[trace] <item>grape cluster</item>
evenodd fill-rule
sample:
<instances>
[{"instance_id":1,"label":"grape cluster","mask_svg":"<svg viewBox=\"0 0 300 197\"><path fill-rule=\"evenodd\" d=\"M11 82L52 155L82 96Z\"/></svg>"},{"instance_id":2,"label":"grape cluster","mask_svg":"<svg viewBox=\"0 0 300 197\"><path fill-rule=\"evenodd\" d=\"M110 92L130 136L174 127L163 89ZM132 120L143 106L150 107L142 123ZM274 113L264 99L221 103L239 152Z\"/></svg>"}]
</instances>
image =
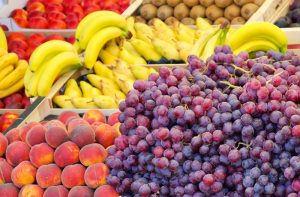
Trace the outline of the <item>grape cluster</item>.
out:
<instances>
[{"instance_id":1,"label":"grape cluster","mask_svg":"<svg viewBox=\"0 0 300 197\"><path fill-rule=\"evenodd\" d=\"M220 46L215 49L215 53L205 62L194 56L189 56L187 68L171 68L163 67L159 69L159 74L151 74L147 81L138 80L134 84L134 89L127 94L125 101L121 102L119 106L121 113L119 117L121 124L120 129L123 135L116 139L114 145L108 149L109 155L106 162L111 171L107 179L107 183L115 187L118 193L124 196L182 196L186 197L219 196L242 196L249 197L256 196L295 197L300 195L300 109L298 105L300 101L300 58L291 52L281 54L273 51L256 53L256 57L251 59L248 54L243 52L234 56L228 46Z\"/></svg>"}]
</instances>

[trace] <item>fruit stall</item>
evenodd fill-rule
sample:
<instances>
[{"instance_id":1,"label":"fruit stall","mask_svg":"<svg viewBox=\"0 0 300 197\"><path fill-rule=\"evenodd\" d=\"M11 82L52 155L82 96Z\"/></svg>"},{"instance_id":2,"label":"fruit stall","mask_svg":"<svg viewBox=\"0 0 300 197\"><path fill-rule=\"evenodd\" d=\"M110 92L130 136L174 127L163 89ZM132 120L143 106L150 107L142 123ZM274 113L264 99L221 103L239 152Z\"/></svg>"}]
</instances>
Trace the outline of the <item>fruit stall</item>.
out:
<instances>
[{"instance_id":1,"label":"fruit stall","mask_svg":"<svg viewBox=\"0 0 300 197\"><path fill-rule=\"evenodd\" d=\"M6 0L0 6L0 197L169 197L300 197L300 53L299 0L93 0Z\"/></svg>"}]
</instances>

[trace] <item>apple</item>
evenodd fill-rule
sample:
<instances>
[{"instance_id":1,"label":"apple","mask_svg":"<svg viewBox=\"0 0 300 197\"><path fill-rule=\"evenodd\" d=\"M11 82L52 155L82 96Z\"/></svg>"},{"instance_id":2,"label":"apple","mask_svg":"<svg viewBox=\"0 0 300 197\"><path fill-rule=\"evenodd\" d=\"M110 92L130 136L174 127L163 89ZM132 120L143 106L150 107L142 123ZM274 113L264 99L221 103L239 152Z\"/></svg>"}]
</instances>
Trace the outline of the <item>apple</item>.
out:
<instances>
[{"instance_id":1,"label":"apple","mask_svg":"<svg viewBox=\"0 0 300 197\"><path fill-rule=\"evenodd\" d=\"M15 48L9 51L13 52L17 54L19 59L27 60L28 58L26 51L28 49L24 50L20 48Z\"/></svg>"},{"instance_id":2,"label":"apple","mask_svg":"<svg viewBox=\"0 0 300 197\"><path fill-rule=\"evenodd\" d=\"M47 19L43 17L32 17L34 18L30 18L28 24L29 22L29 26L30 28L41 29L47 29L49 25L49 23Z\"/></svg>"},{"instance_id":3,"label":"apple","mask_svg":"<svg viewBox=\"0 0 300 197\"><path fill-rule=\"evenodd\" d=\"M4 100L5 105L7 105L13 103L18 103L18 102L20 103L22 99L23 98L21 94L17 93L15 93L11 95L5 98L4 98L3 102Z\"/></svg>"},{"instance_id":4,"label":"apple","mask_svg":"<svg viewBox=\"0 0 300 197\"><path fill-rule=\"evenodd\" d=\"M8 47L9 51L12 51L14 49L21 49L25 51L28 47L28 45L26 41L25 40L17 39L16 40L12 40L8 42Z\"/></svg>"},{"instance_id":5,"label":"apple","mask_svg":"<svg viewBox=\"0 0 300 197\"><path fill-rule=\"evenodd\" d=\"M27 42L29 43L29 47L33 47L35 48L46 41L46 38L44 34L39 33L35 33L31 35L27 38Z\"/></svg>"},{"instance_id":6,"label":"apple","mask_svg":"<svg viewBox=\"0 0 300 197\"><path fill-rule=\"evenodd\" d=\"M93 5L89 7L84 10L84 14L87 15L91 13L102 9L100 7L99 5Z\"/></svg>"},{"instance_id":7,"label":"apple","mask_svg":"<svg viewBox=\"0 0 300 197\"><path fill-rule=\"evenodd\" d=\"M26 19L28 15L28 12L26 10L22 9L16 9L11 13L11 17L23 18Z\"/></svg>"},{"instance_id":8,"label":"apple","mask_svg":"<svg viewBox=\"0 0 300 197\"><path fill-rule=\"evenodd\" d=\"M50 12L55 11L63 12L64 10L64 8L62 4L58 3L50 3L48 4L47 2L46 7L46 12Z\"/></svg>"},{"instance_id":9,"label":"apple","mask_svg":"<svg viewBox=\"0 0 300 197\"><path fill-rule=\"evenodd\" d=\"M33 10L38 11L45 12L45 7L43 3L39 2L34 2L26 6L28 12L35 11Z\"/></svg>"},{"instance_id":10,"label":"apple","mask_svg":"<svg viewBox=\"0 0 300 197\"><path fill-rule=\"evenodd\" d=\"M19 27L23 28L27 28L28 27L28 23L27 19L21 18L17 18L15 17L13 18L16 23L17 23Z\"/></svg>"},{"instance_id":11,"label":"apple","mask_svg":"<svg viewBox=\"0 0 300 197\"><path fill-rule=\"evenodd\" d=\"M45 15L46 17L45 12L38 11L34 10L35 11L31 11L28 13L28 17L29 19L35 17L40 16L41 17L45 17Z\"/></svg>"},{"instance_id":12,"label":"apple","mask_svg":"<svg viewBox=\"0 0 300 197\"><path fill-rule=\"evenodd\" d=\"M74 29L78 26L79 22L80 21L76 18L78 17L74 17L70 18L69 15L66 19L66 23L68 28L70 29Z\"/></svg>"},{"instance_id":13,"label":"apple","mask_svg":"<svg viewBox=\"0 0 300 197\"><path fill-rule=\"evenodd\" d=\"M66 29L67 27L66 23L62 20L55 19L51 19L50 21L49 19L49 28L52 29Z\"/></svg>"},{"instance_id":14,"label":"apple","mask_svg":"<svg viewBox=\"0 0 300 197\"><path fill-rule=\"evenodd\" d=\"M9 42L15 40L21 40L26 41L26 36L21 32L12 32L8 35L7 40Z\"/></svg>"},{"instance_id":15,"label":"apple","mask_svg":"<svg viewBox=\"0 0 300 197\"><path fill-rule=\"evenodd\" d=\"M67 14L67 18L71 19L69 18L75 18L80 21L85 17L83 16L85 16L83 12L76 10L75 10L72 12Z\"/></svg>"},{"instance_id":16,"label":"apple","mask_svg":"<svg viewBox=\"0 0 300 197\"><path fill-rule=\"evenodd\" d=\"M50 11L52 12L48 12L47 15L48 20L56 19L61 20L65 20L66 16L66 15L59 11Z\"/></svg>"},{"instance_id":17,"label":"apple","mask_svg":"<svg viewBox=\"0 0 300 197\"><path fill-rule=\"evenodd\" d=\"M84 10L85 9L86 9L92 6L99 6L99 2L98 4L97 0L83 0L81 4Z\"/></svg>"},{"instance_id":18,"label":"apple","mask_svg":"<svg viewBox=\"0 0 300 197\"><path fill-rule=\"evenodd\" d=\"M63 36L58 34L52 34L48 36L46 40L48 41L53 40L60 40L64 41L65 40Z\"/></svg>"},{"instance_id":19,"label":"apple","mask_svg":"<svg viewBox=\"0 0 300 197\"><path fill-rule=\"evenodd\" d=\"M79 12L83 13L83 8L78 4L75 4L65 7L65 12L68 16L69 13L72 13L76 11Z\"/></svg>"}]
</instances>

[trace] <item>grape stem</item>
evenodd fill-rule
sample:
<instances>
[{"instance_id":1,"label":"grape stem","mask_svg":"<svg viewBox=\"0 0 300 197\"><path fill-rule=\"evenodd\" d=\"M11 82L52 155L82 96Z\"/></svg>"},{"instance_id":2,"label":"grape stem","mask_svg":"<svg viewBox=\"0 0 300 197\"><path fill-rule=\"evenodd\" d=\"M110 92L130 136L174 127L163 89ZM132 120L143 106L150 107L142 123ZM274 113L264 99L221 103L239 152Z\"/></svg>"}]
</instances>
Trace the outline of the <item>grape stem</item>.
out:
<instances>
[{"instance_id":1,"label":"grape stem","mask_svg":"<svg viewBox=\"0 0 300 197\"><path fill-rule=\"evenodd\" d=\"M241 88L243 87L233 85L227 81L221 81L219 82L230 87L231 88L235 89L236 88Z\"/></svg>"},{"instance_id":2,"label":"grape stem","mask_svg":"<svg viewBox=\"0 0 300 197\"><path fill-rule=\"evenodd\" d=\"M242 142L238 142L238 145L234 148L239 149L240 147L240 145L242 145L246 147L247 149L251 149L252 142L249 144L244 143Z\"/></svg>"},{"instance_id":3,"label":"grape stem","mask_svg":"<svg viewBox=\"0 0 300 197\"><path fill-rule=\"evenodd\" d=\"M265 66L273 70L274 72L276 69L274 67L268 64L262 64Z\"/></svg>"},{"instance_id":4,"label":"grape stem","mask_svg":"<svg viewBox=\"0 0 300 197\"><path fill-rule=\"evenodd\" d=\"M250 73L250 71L248 71L233 64L230 65L233 66L235 70L240 70L242 72L246 73Z\"/></svg>"},{"instance_id":5,"label":"grape stem","mask_svg":"<svg viewBox=\"0 0 300 197\"><path fill-rule=\"evenodd\" d=\"M273 78L282 74L284 72L282 71L276 74L270 79L265 83L268 84L272 81Z\"/></svg>"}]
</instances>

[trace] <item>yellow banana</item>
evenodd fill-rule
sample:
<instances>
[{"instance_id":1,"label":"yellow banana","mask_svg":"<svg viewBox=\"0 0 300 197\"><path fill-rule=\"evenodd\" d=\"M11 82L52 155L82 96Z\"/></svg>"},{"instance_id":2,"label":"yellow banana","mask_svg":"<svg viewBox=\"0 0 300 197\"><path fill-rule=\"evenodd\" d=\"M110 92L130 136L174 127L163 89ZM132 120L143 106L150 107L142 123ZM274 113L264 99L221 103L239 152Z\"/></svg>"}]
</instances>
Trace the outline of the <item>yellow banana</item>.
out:
<instances>
[{"instance_id":1,"label":"yellow banana","mask_svg":"<svg viewBox=\"0 0 300 197\"><path fill-rule=\"evenodd\" d=\"M163 40L158 39L154 38L152 41L154 47L156 51L157 51L164 57L169 60L180 60L179 54L177 50L169 43Z\"/></svg>"},{"instance_id":2,"label":"yellow banana","mask_svg":"<svg viewBox=\"0 0 300 197\"><path fill-rule=\"evenodd\" d=\"M171 28L166 24L164 22L157 18L155 18L153 22L154 29L158 32L160 32L162 34L166 35L167 38L168 36L171 40L173 39L175 40L176 39L175 34Z\"/></svg>"},{"instance_id":3,"label":"yellow banana","mask_svg":"<svg viewBox=\"0 0 300 197\"><path fill-rule=\"evenodd\" d=\"M0 83L2 79L3 79L10 73L14 70L14 66L10 65L7 66L0 71Z\"/></svg>"},{"instance_id":4,"label":"yellow banana","mask_svg":"<svg viewBox=\"0 0 300 197\"><path fill-rule=\"evenodd\" d=\"M97 58L101 50L106 43L110 40L121 36L124 35L124 30L123 32L120 28L114 27L108 27L103 29L102 29L95 34L90 40L87 46L85 51L84 58L85 67L89 69L92 69L97 60Z\"/></svg>"},{"instance_id":5,"label":"yellow banana","mask_svg":"<svg viewBox=\"0 0 300 197\"><path fill-rule=\"evenodd\" d=\"M13 65L17 64L18 60L18 57L16 53L7 53L9 54L0 57L0 70L2 70L9 65Z\"/></svg>"},{"instance_id":6,"label":"yellow banana","mask_svg":"<svg viewBox=\"0 0 300 197\"><path fill-rule=\"evenodd\" d=\"M102 49L99 54L99 57L101 61L105 64L115 64L118 58L118 57L115 56L111 54L107 51L104 49Z\"/></svg>"},{"instance_id":7,"label":"yellow banana","mask_svg":"<svg viewBox=\"0 0 300 197\"><path fill-rule=\"evenodd\" d=\"M131 66L130 69L134 77L139 80L147 80L149 75L149 69L143 66Z\"/></svg>"},{"instance_id":8,"label":"yellow banana","mask_svg":"<svg viewBox=\"0 0 300 197\"><path fill-rule=\"evenodd\" d=\"M152 28L149 26L143 23L138 22L134 24L134 27L136 32L140 32L150 36L151 37L155 36L154 35L154 32Z\"/></svg>"},{"instance_id":9,"label":"yellow banana","mask_svg":"<svg viewBox=\"0 0 300 197\"><path fill-rule=\"evenodd\" d=\"M199 17L196 19L196 25L198 30L207 30L213 28L213 27L206 19Z\"/></svg>"},{"instance_id":10,"label":"yellow banana","mask_svg":"<svg viewBox=\"0 0 300 197\"><path fill-rule=\"evenodd\" d=\"M124 60L127 64L132 65L137 65L141 64L139 65L147 64L147 63L142 57L138 57L134 55L133 55L124 47L123 47L120 52L120 59Z\"/></svg>"},{"instance_id":11,"label":"yellow banana","mask_svg":"<svg viewBox=\"0 0 300 197\"><path fill-rule=\"evenodd\" d=\"M7 50L3 49L5 48L0 48L0 57L4 56L4 55L8 54Z\"/></svg>"},{"instance_id":12,"label":"yellow banana","mask_svg":"<svg viewBox=\"0 0 300 197\"><path fill-rule=\"evenodd\" d=\"M107 78L98 76L99 75L92 74L88 74L87 77L90 83L101 91L102 91L105 96L104 89L108 88L108 92L109 91L112 89L117 89L118 91L119 87L114 81L113 81Z\"/></svg>"},{"instance_id":13,"label":"yellow banana","mask_svg":"<svg viewBox=\"0 0 300 197\"><path fill-rule=\"evenodd\" d=\"M120 59L119 58L116 62L116 64L113 68L112 66L112 69L114 73L119 73L125 75L129 78L134 79L134 78L130 70L128 64L127 66L126 62Z\"/></svg>"},{"instance_id":14,"label":"yellow banana","mask_svg":"<svg viewBox=\"0 0 300 197\"><path fill-rule=\"evenodd\" d=\"M79 41L75 40L75 43L73 45L78 54L82 52L82 49L81 49Z\"/></svg>"},{"instance_id":15,"label":"yellow banana","mask_svg":"<svg viewBox=\"0 0 300 197\"><path fill-rule=\"evenodd\" d=\"M66 85L65 92L64 90L64 95L71 97L82 97L82 93L81 90L78 85L75 79L69 79Z\"/></svg>"},{"instance_id":16,"label":"yellow banana","mask_svg":"<svg viewBox=\"0 0 300 197\"><path fill-rule=\"evenodd\" d=\"M80 87L82 91L84 99L85 98L92 98L96 96L102 95L101 91L98 89L94 87L90 84L84 81L80 81Z\"/></svg>"},{"instance_id":17,"label":"yellow banana","mask_svg":"<svg viewBox=\"0 0 300 197\"><path fill-rule=\"evenodd\" d=\"M24 84L26 97L27 95L28 97L31 96L28 89L29 85L30 82L34 74L32 73L29 67L28 67L25 73L24 78Z\"/></svg>"},{"instance_id":18,"label":"yellow banana","mask_svg":"<svg viewBox=\"0 0 300 197\"><path fill-rule=\"evenodd\" d=\"M118 106L114 99L112 97L106 96L98 96L93 98L94 103L100 108L103 109L114 109L118 108Z\"/></svg>"},{"instance_id":19,"label":"yellow banana","mask_svg":"<svg viewBox=\"0 0 300 197\"><path fill-rule=\"evenodd\" d=\"M112 70L105 65L98 61L97 61L94 66L94 70L95 72L98 76L105 77L109 79L113 80L113 74Z\"/></svg>"},{"instance_id":20,"label":"yellow banana","mask_svg":"<svg viewBox=\"0 0 300 197\"><path fill-rule=\"evenodd\" d=\"M0 48L4 49L6 52L8 49L7 42L5 33L4 32L2 28L0 28Z\"/></svg>"},{"instance_id":21,"label":"yellow banana","mask_svg":"<svg viewBox=\"0 0 300 197\"><path fill-rule=\"evenodd\" d=\"M73 97L72 99L71 97L71 102L75 108L82 109L95 109L99 108L94 102L92 98L75 97Z\"/></svg>"},{"instance_id":22,"label":"yellow banana","mask_svg":"<svg viewBox=\"0 0 300 197\"><path fill-rule=\"evenodd\" d=\"M279 49L274 43L267 40L251 40L245 43L241 46L235 50L234 49L234 54L238 54L243 51L250 53L250 52L261 51L266 51L270 50L279 51Z\"/></svg>"},{"instance_id":23,"label":"yellow banana","mask_svg":"<svg viewBox=\"0 0 300 197\"><path fill-rule=\"evenodd\" d=\"M7 89L3 90L0 90L0 99L10 95L14 93L19 91L20 90L24 87L24 80L22 77L19 81L12 85Z\"/></svg>"},{"instance_id":24,"label":"yellow banana","mask_svg":"<svg viewBox=\"0 0 300 197\"><path fill-rule=\"evenodd\" d=\"M135 37L136 36L136 32L134 28L135 20L133 16L131 16L127 18L126 21L128 29L128 30L132 35L132 37Z\"/></svg>"},{"instance_id":25,"label":"yellow banana","mask_svg":"<svg viewBox=\"0 0 300 197\"><path fill-rule=\"evenodd\" d=\"M151 44L151 38L152 40L154 36L150 36L142 32L136 32L136 38L148 43Z\"/></svg>"},{"instance_id":26,"label":"yellow banana","mask_svg":"<svg viewBox=\"0 0 300 197\"><path fill-rule=\"evenodd\" d=\"M155 73L158 74L157 70L156 70L153 68L149 68L148 71L148 75L153 74L151 73Z\"/></svg>"},{"instance_id":27,"label":"yellow banana","mask_svg":"<svg viewBox=\"0 0 300 197\"><path fill-rule=\"evenodd\" d=\"M148 60L159 61L162 57L153 47L152 45L148 43L138 39L133 38L129 41L140 54L142 56L148 61Z\"/></svg>"},{"instance_id":28,"label":"yellow banana","mask_svg":"<svg viewBox=\"0 0 300 197\"><path fill-rule=\"evenodd\" d=\"M141 56L136 50L132 44L128 41L127 40L123 40L122 46L126 49L129 51L127 52L129 52L133 55L137 57L140 57Z\"/></svg>"},{"instance_id":29,"label":"yellow banana","mask_svg":"<svg viewBox=\"0 0 300 197\"><path fill-rule=\"evenodd\" d=\"M134 80L133 80L129 78L125 75L117 73L114 73L115 77L115 80L119 86L122 91L126 94L129 93L127 92L133 89Z\"/></svg>"},{"instance_id":30,"label":"yellow banana","mask_svg":"<svg viewBox=\"0 0 300 197\"><path fill-rule=\"evenodd\" d=\"M71 109L76 107L72 104L71 99L71 97L66 95L57 95L53 97L53 102L58 106L61 108L67 108Z\"/></svg>"},{"instance_id":31,"label":"yellow banana","mask_svg":"<svg viewBox=\"0 0 300 197\"><path fill-rule=\"evenodd\" d=\"M111 40L107 43L106 44L106 48L105 46L106 51L107 51L111 54L117 57L119 57L120 51L120 49L115 40L113 40L115 39Z\"/></svg>"},{"instance_id":32,"label":"yellow banana","mask_svg":"<svg viewBox=\"0 0 300 197\"><path fill-rule=\"evenodd\" d=\"M19 60L17 64L17 66L13 71L3 78L0 82L0 90L3 90L8 88L14 84L22 78L23 78L26 71L28 67L28 65L27 61L23 60Z\"/></svg>"},{"instance_id":33,"label":"yellow banana","mask_svg":"<svg viewBox=\"0 0 300 197\"><path fill-rule=\"evenodd\" d=\"M220 38L222 31L217 32L212 38L211 36L211 38L207 43L203 52L201 55L201 59L205 62L207 58L211 56L214 52L215 47L219 45L220 43Z\"/></svg>"},{"instance_id":34,"label":"yellow banana","mask_svg":"<svg viewBox=\"0 0 300 197\"><path fill-rule=\"evenodd\" d=\"M82 66L81 61L78 55L73 52L64 52L57 55L47 62L46 63L45 68L41 74L41 75L38 86L38 95L42 96L46 96L49 91L50 91L51 87L55 80L59 75L61 71L65 68L76 69Z\"/></svg>"}]
</instances>

